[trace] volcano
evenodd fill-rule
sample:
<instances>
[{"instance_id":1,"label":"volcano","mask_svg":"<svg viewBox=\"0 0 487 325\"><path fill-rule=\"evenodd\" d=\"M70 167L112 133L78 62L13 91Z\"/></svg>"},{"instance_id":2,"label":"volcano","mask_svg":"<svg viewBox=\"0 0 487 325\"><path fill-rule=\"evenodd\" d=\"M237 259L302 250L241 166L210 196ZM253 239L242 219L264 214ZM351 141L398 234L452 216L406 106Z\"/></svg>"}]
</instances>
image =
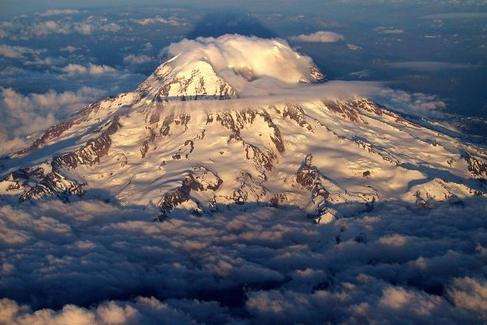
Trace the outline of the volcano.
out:
<instances>
[{"instance_id":1,"label":"volcano","mask_svg":"<svg viewBox=\"0 0 487 325\"><path fill-rule=\"evenodd\" d=\"M487 162L485 150L415 123L366 97L355 94L330 95L324 77L310 58L294 51L284 40L225 35L218 38L201 38L173 44L167 50L168 60L134 90L90 104L69 119L48 129L30 145L3 159L0 166L0 195L8 199L41 200L58 197L68 201L84 196L101 196L124 205L151 207L159 211L155 218L167 218L184 210L201 215L233 205L257 204L300 207L320 224L369 211L382 202L399 200L410 202L421 208L431 208L438 202L447 201L454 205L467 197L482 195L483 181L487 176Z\"/></svg>"}]
</instances>

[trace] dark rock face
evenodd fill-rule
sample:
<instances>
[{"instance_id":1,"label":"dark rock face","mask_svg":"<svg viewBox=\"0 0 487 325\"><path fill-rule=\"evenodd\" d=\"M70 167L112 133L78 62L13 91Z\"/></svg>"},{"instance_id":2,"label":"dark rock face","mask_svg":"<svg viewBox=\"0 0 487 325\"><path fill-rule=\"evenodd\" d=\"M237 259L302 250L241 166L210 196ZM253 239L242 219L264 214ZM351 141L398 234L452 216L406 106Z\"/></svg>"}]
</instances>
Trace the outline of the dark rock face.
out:
<instances>
[{"instance_id":1,"label":"dark rock face","mask_svg":"<svg viewBox=\"0 0 487 325\"><path fill-rule=\"evenodd\" d=\"M189 171L187 176L182 180L182 184L175 189L164 194L158 205L161 211L161 215L160 218L165 218L175 208L182 203L192 200L194 201L199 211L202 206L200 202L199 202L191 196L192 191L202 192L203 191L217 191L224 181L215 173L204 167L196 167Z\"/></svg>"},{"instance_id":2,"label":"dark rock face","mask_svg":"<svg viewBox=\"0 0 487 325\"><path fill-rule=\"evenodd\" d=\"M483 180L487 179L487 161L485 161L478 157L475 157L465 150L461 155L462 157L466 162L468 171L475 177Z\"/></svg>"},{"instance_id":3,"label":"dark rock face","mask_svg":"<svg viewBox=\"0 0 487 325\"><path fill-rule=\"evenodd\" d=\"M401 163L397 159L382 148L370 143L367 139L361 137L355 136L351 140L356 143L359 147L369 152L379 156L385 161L395 166L397 166Z\"/></svg>"},{"instance_id":4,"label":"dark rock face","mask_svg":"<svg viewBox=\"0 0 487 325\"><path fill-rule=\"evenodd\" d=\"M312 126L307 122L306 115L302 107L298 105L294 104L288 104L282 113L283 117L288 118L289 118L294 121L300 126L305 128L309 131L312 131Z\"/></svg>"},{"instance_id":5,"label":"dark rock face","mask_svg":"<svg viewBox=\"0 0 487 325\"><path fill-rule=\"evenodd\" d=\"M10 183L6 191L21 191L18 198L22 201L32 199L40 199L52 195L57 195L62 198L63 198L69 195L81 195L83 192L83 187L87 184L77 180L70 179L64 175L62 171L58 169L41 167L35 167L33 168L25 168L11 173L2 179L2 181Z\"/></svg>"},{"instance_id":6,"label":"dark rock face","mask_svg":"<svg viewBox=\"0 0 487 325\"><path fill-rule=\"evenodd\" d=\"M84 122L90 121L91 115L102 111L102 101L107 106L113 105L116 100L122 99L129 95L127 92L116 97L110 97L86 106L79 111L75 116L68 120L48 128L42 135L33 142L31 146L16 153L14 156L22 156L32 151L43 147L49 143L63 136L67 131Z\"/></svg>"},{"instance_id":7,"label":"dark rock face","mask_svg":"<svg viewBox=\"0 0 487 325\"><path fill-rule=\"evenodd\" d=\"M360 118L360 117L355 106L352 105L352 103L345 103L329 101L323 101L324 105L329 109L334 112L337 113L344 118L349 120L353 122L363 122Z\"/></svg>"},{"instance_id":8,"label":"dark rock face","mask_svg":"<svg viewBox=\"0 0 487 325\"><path fill-rule=\"evenodd\" d=\"M107 125L106 129L102 131L98 137L91 139L81 147L73 151L54 157L52 164L54 168L61 168L65 167L73 169L80 165L89 165L91 166L99 162L101 157L106 156L111 145L111 140L110 136L118 130L120 126L119 121L119 117L115 116Z\"/></svg>"},{"instance_id":9,"label":"dark rock face","mask_svg":"<svg viewBox=\"0 0 487 325\"><path fill-rule=\"evenodd\" d=\"M83 194L86 183L73 178L68 171L76 169L80 165L93 165L99 163L101 157L107 155L111 144L110 136L116 132L120 126L118 116L115 116L105 127L96 138L90 139L82 146L72 151L61 154L53 157L51 161L46 163L40 167L26 168L12 172L0 180L10 182L10 191L23 191L19 196L20 200L38 199L53 195L64 197L68 195L79 195Z\"/></svg>"},{"instance_id":10,"label":"dark rock face","mask_svg":"<svg viewBox=\"0 0 487 325\"><path fill-rule=\"evenodd\" d=\"M274 144L277 152L282 153L285 149L283 140L279 128L273 122L268 113L250 110L246 110L244 111L235 113L235 115L228 113L216 114L216 116L208 115L207 122L212 123L214 119L230 131L228 142L234 141L242 143L245 153L245 158L253 162L253 163L261 172L263 178L266 178L266 171L272 170L275 161L277 157L276 153L272 150L268 148L262 148L252 144L243 139L240 133L245 126L252 124L257 116L261 116L268 125L273 130L273 134L269 138Z\"/></svg>"},{"instance_id":11,"label":"dark rock face","mask_svg":"<svg viewBox=\"0 0 487 325\"><path fill-rule=\"evenodd\" d=\"M326 177L322 175L317 167L312 165L312 161L313 157L311 154L308 154L305 159L301 166L298 170L296 174L296 182L302 186L306 189L311 192L312 200L315 202L319 202L322 207L326 204L330 194L323 184L322 180Z\"/></svg>"},{"instance_id":12,"label":"dark rock face","mask_svg":"<svg viewBox=\"0 0 487 325\"><path fill-rule=\"evenodd\" d=\"M85 192L83 188L86 186L86 183L70 179L60 173L54 171L47 174L35 185L21 195L20 198L21 201L32 199L38 199L46 197L52 195L56 195L62 199L63 199L70 195L81 195Z\"/></svg>"},{"instance_id":13,"label":"dark rock face","mask_svg":"<svg viewBox=\"0 0 487 325\"><path fill-rule=\"evenodd\" d=\"M242 205L248 202L262 202L266 201L268 191L262 184L262 180L257 179L247 172L241 172L237 180L239 181L239 186L233 191L233 195L229 199L233 200L237 204Z\"/></svg>"}]
</instances>

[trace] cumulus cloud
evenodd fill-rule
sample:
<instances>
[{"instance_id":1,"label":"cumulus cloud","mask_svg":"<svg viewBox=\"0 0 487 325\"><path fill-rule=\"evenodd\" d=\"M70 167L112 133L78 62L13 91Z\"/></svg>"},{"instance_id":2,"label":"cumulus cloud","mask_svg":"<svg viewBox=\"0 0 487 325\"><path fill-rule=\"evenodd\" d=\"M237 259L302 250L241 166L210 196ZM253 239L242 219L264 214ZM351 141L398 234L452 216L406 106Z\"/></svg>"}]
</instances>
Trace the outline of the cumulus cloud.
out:
<instances>
[{"instance_id":1,"label":"cumulus cloud","mask_svg":"<svg viewBox=\"0 0 487 325\"><path fill-rule=\"evenodd\" d=\"M45 66L50 68L56 66L64 64L66 60L64 57L47 57L41 58L37 57L32 60L24 61L23 64L25 66Z\"/></svg>"},{"instance_id":2,"label":"cumulus cloud","mask_svg":"<svg viewBox=\"0 0 487 325\"><path fill-rule=\"evenodd\" d=\"M146 55L137 55L131 54L124 57L124 63L129 64L141 64L151 62L155 60L153 57Z\"/></svg>"},{"instance_id":3,"label":"cumulus cloud","mask_svg":"<svg viewBox=\"0 0 487 325\"><path fill-rule=\"evenodd\" d=\"M374 29L374 31L375 31L382 34L400 34L404 33L404 30L402 29L391 27L380 26Z\"/></svg>"},{"instance_id":4,"label":"cumulus cloud","mask_svg":"<svg viewBox=\"0 0 487 325\"><path fill-rule=\"evenodd\" d=\"M158 16L155 17L138 19L132 20L136 23L140 25L145 26L156 24L170 25L177 26L183 25L183 22L182 22L178 19L172 17L170 18L165 18Z\"/></svg>"},{"instance_id":5,"label":"cumulus cloud","mask_svg":"<svg viewBox=\"0 0 487 325\"><path fill-rule=\"evenodd\" d=\"M69 91L59 93L52 90L42 94L35 93L27 95L23 95L10 88L0 88L0 138L3 144L0 151L0 155L11 151L17 149L19 145L23 145L25 138L28 134L42 130L55 123L60 119L74 112L82 106L103 95L102 91L92 88L84 87L75 92Z\"/></svg>"},{"instance_id":6,"label":"cumulus cloud","mask_svg":"<svg viewBox=\"0 0 487 325\"><path fill-rule=\"evenodd\" d=\"M183 213L165 222L152 222L152 209L142 210L136 207L124 207L90 199L101 194L93 192L81 200L65 203L56 200L29 204L0 206L0 287L3 297L0 319L8 322L39 319L52 323L81 318L97 324L117 319L120 323L136 323L150 320L184 322L227 323L248 319L254 322L317 323L350 321L356 323L373 322L455 322L478 323L485 319L485 278L484 267L487 256L487 240L483 231L486 225L487 200L479 198L453 206L447 203L421 213L402 202L390 202L362 215L338 220L326 225L316 225L307 219L304 212L294 209L279 209L267 207L227 207L209 216L197 217ZM138 296L147 297L118 302L115 297Z\"/></svg>"},{"instance_id":7,"label":"cumulus cloud","mask_svg":"<svg viewBox=\"0 0 487 325\"><path fill-rule=\"evenodd\" d=\"M301 34L297 36L292 37L291 39L298 41L305 42L326 43L338 42L344 39L343 35L334 32L328 31L317 31L317 32L309 34Z\"/></svg>"},{"instance_id":8,"label":"cumulus cloud","mask_svg":"<svg viewBox=\"0 0 487 325\"><path fill-rule=\"evenodd\" d=\"M38 14L41 16L46 16L44 17L50 16L67 15L71 15L79 13L79 10L73 9L50 9Z\"/></svg>"},{"instance_id":9,"label":"cumulus cloud","mask_svg":"<svg viewBox=\"0 0 487 325\"><path fill-rule=\"evenodd\" d=\"M359 46L354 44L347 44L347 48L353 51L357 51L362 49L363 48Z\"/></svg>"},{"instance_id":10,"label":"cumulus cloud","mask_svg":"<svg viewBox=\"0 0 487 325\"><path fill-rule=\"evenodd\" d=\"M106 17L98 16L90 16L82 20L76 18L68 17L60 11L54 11L49 15L38 15L26 20L26 17L16 18L9 22L0 23L1 30L0 34L0 38L8 36L12 40L27 40L39 37L47 37L54 34L60 35L79 34L88 36L97 33L114 33L118 32L123 28L118 23L109 21Z\"/></svg>"},{"instance_id":11,"label":"cumulus cloud","mask_svg":"<svg viewBox=\"0 0 487 325\"><path fill-rule=\"evenodd\" d=\"M81 324L92 325L123 324L190 324L201 323L226 324L239 319L231 316L229 310L215 303L196 300L172 299L162 302L153 297L138 297L131 301L109 301L88 309L72 305L66 305L60 310L44 309L33 312L28 306L18 304L14 301L7 299L0 300L0 322L9 324L28 325L32 324L47 325Z\"/></svg>"},{"instance_id":12,"label":"cumulus cloud","mask_svg":"<svg viewBox=\"0 0 487 325\"><path fill-rule=\"evenodd\" d=\"M92 24L85 22L81 23L78 23L74 25L74 30L79 33L84 35L88 35L94 32L95 28L96 27Z\"/></svg>"},{"instance_id":13,"label":"cumulus cloud","mask_svg":"<svg viewBox=\"0 0 487 325\"><path fill-rule=\"evenodd\" d=\"M487 321L487 279L477 279L469 277L455 278L449 290L449 296L456 305L462 308L479 314L483 320Z\"/></svg>"},{"instance_id":14,"label":"cumulus cloud","mask_svg":"<svg viewBox=\"0 0 487 325\"><path fill-rule=\"evenodd\" d=\"M90 16L88 19L74 23L69 20L55 20L51 19L43 21L38 21L31 25L26 26L20 30L20 34L27 39L34 37L42 37L54 34L66 34L77 33L83 35L90 35L96 32L112 33L119 32L122 28L120 25L114 22L109 22L105 19Z\"/></svg>"},{"instance_id":15,"label":"cumulus cloud","mask_svg":"<svg viewBox=\"0 0 487 325\"><path fill-rule=\"evenodd\" d=\"M21 59L25 57L25 55L35 55L39 53L39 51L38 50L34 50L26 47L18 46L14 46L6 45L2 44L1 46L0 44L0 56L13 59Z\"/></svg>"},{"instance_id":16,"label":"cumulus cloud","mask_svg":"<svg viewBox=\"0 0 487 325\"><path fill-rule=\"evenodd\" d=\"M46 20L48 21L43 21L36 24L32 30L32 33L36 36L45 36L51 34L66 34L70 33L70 31L69 27L61 24L53 20Z\"/></svg>"},{"instance_id":17,"label":"cumulus cloud","mask_svg":"<svg viewBox=\"0 0 487 325\"><path fill-rule=\"evenodd\" d=\"M435 95L420 93L410 93L405 91L388 88L383 88L373 96L385 105L397 111L415 115L430 117L440 117L444 114L441 111L447 107L446 103Z\"/></svg>"},{"instance_id":18,"label":"cumulus cloud","mask_svg":"<svg viewBox=\"0 0 487 325\"><path fill-rule=\"evenodd\" d=\"M122 28L120 25L114 22L108 22L108 20L104 18L90 16L86 20L79 22L75 23L68 27L73 31L83 35L90 35L96 32L114 33L119 32Z\"/></svg>"},{"instance_id":19,"label":"cumulus cloud","mask_svg":"<svg viewBox=\"0 0 487 325\"><path fill-rule=\"evenodd\" d=\"M100 25L100 30L104 32L110 32L114 33L120 31L122 28L119 24L115 23L107 23L109 24L105 24L101 26Z\"/></svg>"},{"instance_id":20,"label":"cumulus cloud","mask_svg":"<svg viewBox=\"0 0 487 325\"><path fill-rule=\"evenodd\" d=\"M89 74L94 75L107 74L111 74L119 72L114 68L106 65L98 65L90 63L88 65L72 64L70 64L62 68L62 72L72 75L77 74Z\"/></svg>"},{"instance_id":21,"label":"cumulus cloud","mask_svg":"<svg viewBox=\"0 0 487 325\"><path fill-rule=\"evenodd\" d=\"M73 53L77 51L78 50L80 50L77 47L70 45L67 46L60 49L60 50L64 52Z\"/></svg>"}]
</instances>

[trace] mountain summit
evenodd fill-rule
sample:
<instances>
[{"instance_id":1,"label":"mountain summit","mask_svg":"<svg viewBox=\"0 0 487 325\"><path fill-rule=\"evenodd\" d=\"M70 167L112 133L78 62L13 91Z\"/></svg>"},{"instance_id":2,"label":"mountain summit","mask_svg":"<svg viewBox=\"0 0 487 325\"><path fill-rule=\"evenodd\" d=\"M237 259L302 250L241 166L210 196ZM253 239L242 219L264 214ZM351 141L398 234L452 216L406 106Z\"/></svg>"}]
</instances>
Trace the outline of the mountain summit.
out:
<instances>
[{"instance_id":1,"label":"mountain summit","mask_svg":"<svg viewBox=\"0 0 487 325\"><path fill-rule=\"evenodd\" d=\"M294 51L284 40L226 35L218 38L203 38L182 41L169 47L167 53L170 59L157 68L155 72L134 91L93 103L68 120L50 128L28 147L4 159L0 166L0 196L34 200L58 196L68 200L73 196L91 195L117 201L122 204L156 207L160 210L159 217L167 217L181 209L200 214L232 204L258 204L298 207L307 211L319 222L329 222L337 218L372 210L375 204L389 200L409 202L428 209L443 200L455 204L467 196L483 195L483 180L487 177L487 158L483 150L412 122L368 99L357 96L336 97L315 90L311 84L324 78L310 58ZM314 96L300 96L311 92Z\"/></svg>"},{"instance_id":2,"label":"mountain summit","mask_svg":"<svg viewBox=\"0 0 487 325\"><path fill-rule=\"evenodd\" d=\"M301 55L290 48L286 42L276 39L267 40L254 37L246 37L235 35L225 35L218 38L200 38L196 40L184 40L170 46L167 50L167 55L171 58L156 69L155 73L139 86L138 91L147 96L152 100L161 101L173 98L184 99L194 99L205 98L224 99L261 94L262 90L275 90L281 88L293 88L306 83L321 81L324 77L309 57Z\"/></svg>"}]
</instances>

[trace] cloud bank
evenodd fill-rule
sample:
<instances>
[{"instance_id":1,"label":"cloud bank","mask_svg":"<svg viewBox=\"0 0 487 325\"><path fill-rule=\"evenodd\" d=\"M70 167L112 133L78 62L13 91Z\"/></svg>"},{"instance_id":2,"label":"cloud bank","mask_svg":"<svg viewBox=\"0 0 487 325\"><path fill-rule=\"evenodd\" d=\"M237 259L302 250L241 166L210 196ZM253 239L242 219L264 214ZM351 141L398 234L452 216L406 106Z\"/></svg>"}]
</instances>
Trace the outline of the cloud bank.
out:
<instances>
[{"instance_id":1,"label":"cloud bank","mask_svg":"<svg viewBox=\"0 0 487 325\"><path fill-rule=\"evenodd\" d=\"M370 212L324 225L315 225L299 210L252 206L224 208L210 216L197 217L183 214L164 222L152 222L152 211L120 206L90 199L88 192L85 200L68 203L53 201L14 206L4 202L0 208L0 291L5 299L0 301L0 322L26 324L35 320L49 324L72 323L79 318L91 324L153 322L192 322L223 323L245 321L260 323L341 323L394 322L479 323L487 320L485 307L487 284L484 265L487 261L487 238L485 234L487 201L480 198L457 205L442 204L438 208L420 211L402 202L383 204Z\"/></svg>"}]
</instances>

